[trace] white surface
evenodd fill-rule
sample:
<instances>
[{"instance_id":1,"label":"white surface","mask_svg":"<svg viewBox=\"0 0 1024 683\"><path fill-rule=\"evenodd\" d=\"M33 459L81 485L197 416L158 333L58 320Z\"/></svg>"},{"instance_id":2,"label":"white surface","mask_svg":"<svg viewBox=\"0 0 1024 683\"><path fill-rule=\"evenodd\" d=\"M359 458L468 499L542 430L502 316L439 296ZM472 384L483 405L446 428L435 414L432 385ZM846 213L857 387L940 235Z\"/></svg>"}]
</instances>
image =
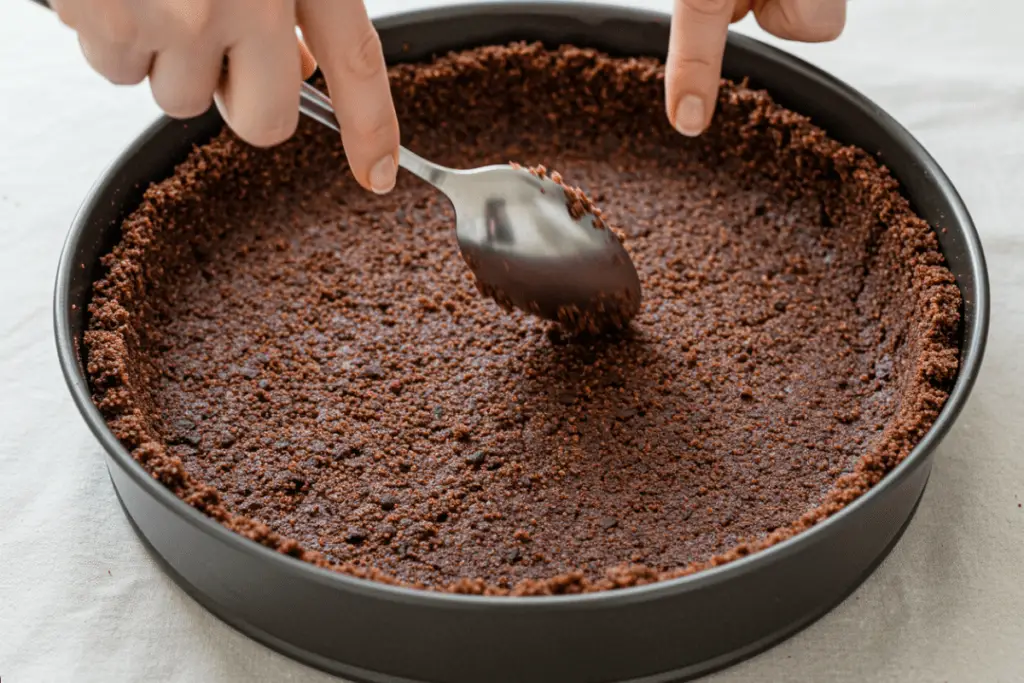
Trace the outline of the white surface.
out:
<instances>
[{"instance_id":1,"label":"white surface","mask_svg":"<svg viewBox=\"0 0 1024 683\"><path fill-rule=\"evenodd\" d=\"M149 559L119 510L97 446L72 404L58 370L51 333L50 298L57 257L69 223L85 193L107 164L157 113L145 88L115 90L86 69L70 33L25 0L1 0L0 5L0 225L4 258L0 276L0 677L4 683L158 681L337 681L286 659L232 631L191 601ZM966 411L943 445L917 516L893 554L851 598L810 628L769 652L710 678L718 683L748 681L1022 681L1024 672L1024 457L1017 451L1024 438L1021 344L1024 336L1024 166L1024 5L1017 0L852 0L848 33L833 45L789 47L868 94L917 135L951 176L977 220L988 255L993 289L993 322L986 364ZM434 2L370 2L375 13ZM740 30L759 33L748 21ZM668 8L665 1L641 4Z\"/></svg>"}]
</instances>

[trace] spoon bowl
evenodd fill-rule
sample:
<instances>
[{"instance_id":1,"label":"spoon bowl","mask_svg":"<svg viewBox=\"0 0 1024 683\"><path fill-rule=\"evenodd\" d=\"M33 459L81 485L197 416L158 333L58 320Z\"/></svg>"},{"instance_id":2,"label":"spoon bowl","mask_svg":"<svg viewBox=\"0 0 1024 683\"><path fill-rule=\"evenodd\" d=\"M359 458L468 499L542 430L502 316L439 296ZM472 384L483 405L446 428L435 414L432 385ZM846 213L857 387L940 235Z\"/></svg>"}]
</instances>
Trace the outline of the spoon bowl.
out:
<instances>
[{"instance_id":1,"label":"spoon bowl","mask_svg":"<svg viewBox=\"0 0 1024 683\"><path fill-rule=\"evenodd\" d=\"M429 183L448 197L456 212L456 238L464 259L475 276L479 290L506 309L514 308L560 323L574 331L597 332L624 327L640 308L641 288L636 268L617 235L591 211L572 213L565 187L551 178L511 165L497 165L464 170L442 167L401 146L398 165ZM335 130L339 130L329 98L311 85L303 84L300 108L304 114Z\"/></svg>"}]
</instances>

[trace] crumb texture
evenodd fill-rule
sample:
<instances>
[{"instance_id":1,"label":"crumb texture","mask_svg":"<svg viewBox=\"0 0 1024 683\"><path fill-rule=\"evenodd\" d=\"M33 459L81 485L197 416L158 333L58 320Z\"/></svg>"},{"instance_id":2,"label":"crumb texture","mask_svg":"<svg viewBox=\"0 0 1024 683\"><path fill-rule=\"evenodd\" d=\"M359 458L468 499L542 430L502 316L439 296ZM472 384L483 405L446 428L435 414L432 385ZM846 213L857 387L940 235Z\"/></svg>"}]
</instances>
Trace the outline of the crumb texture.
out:
<instances>
[{"instance_id":1,"label":"crumb texture","mask_svg":"<svg viewBox=\"0 0 1024 683\"><path fill-rule=\"evenodd\" d=\"M273 150L255 150L226 132L194 150L170 178L149 188L95 282L85 343L93 397L114 433L142 466L183 500L233 531L286 554L351 575L434 590L501 595L538 595L615 589L677 577L748 555L811 527L860 496L899 463L932 425L956 376L959 293L928 225L913 214L890 175L865 152L835 142L804 118L739 83L723 86L713 127L698 140L677 135L663 118L663 66L654 59L615 59L587 49L517 44L476 49L390 70L405 145L443 164L466 167L511 161L557 168L602 208L602 220L622 230L644 286L644 306L626 333L580 340L479 296L454 243L452 210L442 197L406 173L387 197L368 194L351 181L341 148L330 132L304 121L295 139Z\"/></svg>"}]
</instances>

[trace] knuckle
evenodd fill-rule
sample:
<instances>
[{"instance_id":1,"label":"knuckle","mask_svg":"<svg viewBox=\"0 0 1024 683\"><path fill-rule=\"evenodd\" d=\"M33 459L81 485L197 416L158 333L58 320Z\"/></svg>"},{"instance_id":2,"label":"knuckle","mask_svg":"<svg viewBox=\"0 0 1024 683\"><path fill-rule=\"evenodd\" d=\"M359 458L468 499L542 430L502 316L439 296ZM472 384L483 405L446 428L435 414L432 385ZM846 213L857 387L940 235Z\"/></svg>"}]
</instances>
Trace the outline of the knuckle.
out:
<instances>
[{"instance_id":1,"label":"knuckle","mask_svg":"<svg viewBox=\"0 0 1024 683\"><path fill-rule=\"evenodd\" d=\"M138 27L133 17L121 7L111 6L101 12L97 12L91 21L96 38L108 44L121 45L131 45L135 43L138 37Z\"/></svg>"},{"instance_id":2,"label":"knuckle","mask_svg":"<svg viewBox=\"0 0 1024 683\"><path fill-rule=\"evenodd\" d=\"M294 12L290 10L290 3L280 0L268 0L260 4L257 20L260 26L267 32L274 32L280 30L283 25L294 26L295 21Z\"/></svg>"},{"instance_id":3,"label":"knuckle","mask_svg":"<svg viewBox=\"0 0 1024 683\"><path fill-rule=\"evenodd\" d=\"M213 3L209 0L193 0L181 4L174 7L182 33L189 38L197 38L205 35L209 32L213 22L214 10Z\"/></svg>"},{"instance_id":4,"label":"knuckle","mask_svg":"<svg viewBox=\"0 0 1024 683\"><path fill-rule=\"evenodd\" d=\"M716 65L708 58L700 55L678 55L673 60L673 67L681 71L687 72L698 71L706 71L715 69Z\"/></svg>"},{"instance_id":5,"label":"knuckle","mask_svg":"<svg viewBox=\"0 0 1024 683\"><path fill-rule=\"evenodd\" d=\"M681 0L683 6L692 13L712 17L718 17L727 14L731 17L735 8L735 0Z\"/></svg>"},{"instance_id":6,"label":"knuckle","mask_svg":"<svg viewBox=\"0 0 1024 683\"><path fill-rule=\"evenodd\" d=\"M95 45L90 41L80 38L79 42L83 56L90 67L108 81L116 85L135 85L141 82L146 78L148 70L142 62L119 50L111 50L108 46L103 44Z\"/></svg>"},{"instance_id":7,"label":"knuckle","mask_svg":"<svg viewBox=\"0 0 1024 683\"><path fill-rule=\"evenodd\" d=\"M372 78L384 70L384 62L382 46L378 33L372 26L368 26L355 42L349 51L345 63L346 70L351 74L362 79Z\"/></svg>"}]
</instances>

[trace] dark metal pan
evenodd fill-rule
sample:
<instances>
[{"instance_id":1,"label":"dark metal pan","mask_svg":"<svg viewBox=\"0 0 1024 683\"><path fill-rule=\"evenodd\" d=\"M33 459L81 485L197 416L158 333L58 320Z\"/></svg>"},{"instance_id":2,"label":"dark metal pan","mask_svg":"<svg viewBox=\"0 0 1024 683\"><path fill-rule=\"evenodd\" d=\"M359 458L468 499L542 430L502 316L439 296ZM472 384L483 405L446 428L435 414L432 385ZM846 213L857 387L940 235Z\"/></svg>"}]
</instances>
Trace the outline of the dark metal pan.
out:
<instances>
[{"instance_id":1,"label":"dark metal pan","mask_svg":"<svg viewBox=\"0 0 1024 683\"><path fill-rule=\"evenodd\" d=\"M718 668L766 648L817 619L856 588L887 554L912 516L927 481L935 449L962 409L981 364L989 316L988 278L979 239L965 206L937 164L904 128L853 89L797 59L748 38L733 35L725 57L725 74L768 89L783 104L810 116L837 138L875 153L894 172L917 211L933 225L963 294L962 365L957 383L937 422L910 456L869 493L822 524L768 550L712 570L655 585L596 594L541 598L496 598L459 596L394 588L318 569L235 535L180 501L143 471L116 440L91 402L80 349L91 283L100 272L99 259L118 239L121 220L138 204L145 186L168 176L193 144L208 140L223 124L215 112L186 123L160 119L127 149L94 188L74 222L60 262L55 295L55 326L59 358L73 398L104 450L112 481L139 536L182 588L221 619L264 644L316 667L361 681L468 683L663 681L683 679ZM619 55L663 55L668 41L668 16L625 8L541 2L474 5L401 14L377 22L387 56L393 60L420 60L447 50L520 39L591 46Z\"/></svg>"}]
</instances>

